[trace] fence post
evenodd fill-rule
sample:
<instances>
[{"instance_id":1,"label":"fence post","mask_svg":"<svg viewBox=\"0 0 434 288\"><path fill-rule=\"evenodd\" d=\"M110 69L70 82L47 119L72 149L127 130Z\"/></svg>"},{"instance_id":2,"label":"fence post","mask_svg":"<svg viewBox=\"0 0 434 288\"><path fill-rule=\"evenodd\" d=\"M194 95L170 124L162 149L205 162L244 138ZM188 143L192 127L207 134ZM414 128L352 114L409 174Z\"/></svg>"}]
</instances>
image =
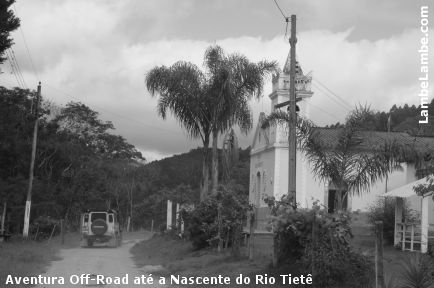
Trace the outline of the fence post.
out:
<instances>
[{"instance_id":1,"label":"fence post","mask_svg":"<svg viewBox=\"0 0 434 288\"><path fill-rule=\"evenodd\" d=\"M7 202L5 201L3 206L3 210L1 218L1 232L0 234L6 234L4 225L5 225L6 209Z\"/></svg>"},{"instance_id":2,"label":"fence post","mask_svg":"<svg viewBox=\"0 0 434 288\"><path fill-rule=\"evenodd\" d=\"M275 269L278 265L279 253L279 237L277 232L274 232L273 239L273 255L272 264Z\"/></svg>"},{"instance_id":3,"label":"fence post","mask_svg":"<svg viewBox=\"0 0 434 288\"><path fill-rule=\"evenodd\" d=\"M151 233L153 233L154 225L154 221L152 218L151 225Z\"/></svg>"},{"instance_id":4,"label":"fence post","mask_svg":"<svg viewBox=\"0 0 434 288\"><path fill-rule=\"evenodd\" d=\"M254 217L255 215L253 211L250 211L249 216L250 214L250 220L249 218L250 225L249 229L250 234L249 243L249 260L253 260L254 248L254 224L255 220Z\"/></svg>"},{"instance_id":5,"label":"fence post","mask_svg":"<svg viewBox=\"0 0 434 288\"><path fill-rule=\"evenodd\" d=\"M64 229L65 231L64 220L62 219L60 220L61 232L61 242L62 246L64 243L64 239L65 241L64 236L65 232Z\"/></svg>"},{"instance_id":6,"label":"fence post","mask_svg":"<svg viewBox=\"0 0 434 288\"><path fill-rule=\"evenodd\" d=\"M375 249L375 262L376 284L376 288L383 288L385 287L383 269L383 222L381 221L375 221L375 232L376 236Z\"/></svg>"},{"instance_id":7,"label":"fence post","mask_svg":"<svg viewBox=\"0 0 434 288\"><path fill-rule=\"evenodd\" d=\"M311 250L312 256L312 260L311 258L312 264L312 270L311 272L313 277L315 277L316 273L315 269L316 245L316 237L317 239L316 232L316 213L314 209L313 213L312 228L312 252Z\"/></svg>"}]
</instances>

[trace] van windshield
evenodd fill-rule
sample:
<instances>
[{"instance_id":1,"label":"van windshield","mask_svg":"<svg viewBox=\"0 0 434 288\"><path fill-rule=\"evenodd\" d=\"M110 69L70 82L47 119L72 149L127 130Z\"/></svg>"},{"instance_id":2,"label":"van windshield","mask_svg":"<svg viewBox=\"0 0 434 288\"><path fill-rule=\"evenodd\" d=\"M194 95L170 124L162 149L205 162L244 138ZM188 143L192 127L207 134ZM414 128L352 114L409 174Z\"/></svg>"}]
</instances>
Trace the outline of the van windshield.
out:
<instances>
[{"instance_id":1,"label":"van windshield","mask_svg":"<svg viewBox=\"0 0 434 288\"><path fill-rule=\"evenodd\" d=\"M107 220L107 214L104 212L95 212L97 213L92 213L91 216L91 222L92 222L98 219L101 219L105 221Z\"/></svg>"}]
</instances>

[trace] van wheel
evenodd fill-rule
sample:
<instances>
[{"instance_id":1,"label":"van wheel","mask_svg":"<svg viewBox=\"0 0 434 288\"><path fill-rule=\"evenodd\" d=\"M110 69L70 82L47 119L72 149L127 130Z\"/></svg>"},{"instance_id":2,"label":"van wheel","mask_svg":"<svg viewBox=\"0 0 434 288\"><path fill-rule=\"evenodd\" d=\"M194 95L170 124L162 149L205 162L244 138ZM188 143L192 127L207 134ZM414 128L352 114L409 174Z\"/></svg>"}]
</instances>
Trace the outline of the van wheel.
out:
<instances>
[{"instance_id":1,"label":"van wheel","mask_svg":"<svg viewBox=\"0 0 434 288\"><path fill-rule=\"evenodd\" d=\"M92 247L93 245L93 241L89 239L87 241L87 247Z\"/></svg>"}]
</instances>

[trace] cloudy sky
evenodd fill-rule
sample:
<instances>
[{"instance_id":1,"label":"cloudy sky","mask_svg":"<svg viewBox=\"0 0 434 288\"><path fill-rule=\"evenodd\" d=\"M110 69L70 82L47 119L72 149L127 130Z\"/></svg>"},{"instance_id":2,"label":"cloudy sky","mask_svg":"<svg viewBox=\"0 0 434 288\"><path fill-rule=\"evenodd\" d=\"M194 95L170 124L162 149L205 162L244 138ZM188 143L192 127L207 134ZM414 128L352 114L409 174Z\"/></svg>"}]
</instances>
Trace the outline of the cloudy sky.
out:
<instances>
[{"instance_id":1,"label":"cloudy sky","mask_svg":"<svg viewBox=\"0 0 434 288\"><path fill-rule=\"evenodd\" d=\"M42 81L43 96L61 105L71 101L79 101L100 112L102 119L114 122L116 131L143 152L144 156L151 160L186 151L201 145L199 141L188 138L173 118L164 121L156 115L156 98L151 98L145 87L144 74L156 65L170 65L179 60L189 61L201 66L205 49L212 44L218 43L228 52L241 52L253 61L276 60L283 66L290 47L285 36L285 21L273 0L58 0L16 0L15 9L23 28L13 33L15 43L13 49L27 86L35 89L38 80ZM297 14L297 56L305 73L313 70L314 81L311 113L313 122L322 125L343 121L350 108L359 103L368 104L375 110L389 110L392 105L419 104L419 80L420 6L429 0L364 0L277 0L285 15ZM261 110L269 113L271 85L267 83L263 99L251 103L255 120ZM0 84L7 87L18 86L9 65L6 61L1 67ZM249 146L253 133L241 138L242 147ZM33 63L29 59L21 31L23 32ZM430 38L434 39L431 27Z\"/></svg>"}]
</instances>

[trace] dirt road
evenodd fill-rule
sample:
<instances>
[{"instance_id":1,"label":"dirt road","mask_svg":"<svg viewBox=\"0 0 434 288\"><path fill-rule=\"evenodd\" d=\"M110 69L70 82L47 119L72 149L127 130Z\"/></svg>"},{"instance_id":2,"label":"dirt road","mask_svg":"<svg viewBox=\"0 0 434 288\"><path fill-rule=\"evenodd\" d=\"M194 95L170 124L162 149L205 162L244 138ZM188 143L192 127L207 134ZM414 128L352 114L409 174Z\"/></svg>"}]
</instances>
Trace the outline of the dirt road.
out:
<instances>
[{"instance_id":1,"label":"dirt road","mask_svg":"<svg viewBox=\"0 0 434 288\"><path fill-rule=\"evenodd\" d=\"M151 236L149 232L139 232L124 235L123 243L121 247L115 248L98 247L90 248L81 248L65 249L61 250L60 256L62 260L52 262L51 266L46 273L42 275L45 281L52 280L52 285L41 284L37 287L41 288L56 287L102 287L106 288L111 287L157 287L161 288L165 286L157 284L150 285L145 283L139 284L134 284L135 277L141 277L145 279L142 275L147 276L152 272L152 266L146 267L139 270L135 265L131 257L129 250L134 244ZM54 279L54 277L64 277L64 284L59 284L59 279ZM155 282L159 277L153 277Z\"/></svg>"}]
</instances>

